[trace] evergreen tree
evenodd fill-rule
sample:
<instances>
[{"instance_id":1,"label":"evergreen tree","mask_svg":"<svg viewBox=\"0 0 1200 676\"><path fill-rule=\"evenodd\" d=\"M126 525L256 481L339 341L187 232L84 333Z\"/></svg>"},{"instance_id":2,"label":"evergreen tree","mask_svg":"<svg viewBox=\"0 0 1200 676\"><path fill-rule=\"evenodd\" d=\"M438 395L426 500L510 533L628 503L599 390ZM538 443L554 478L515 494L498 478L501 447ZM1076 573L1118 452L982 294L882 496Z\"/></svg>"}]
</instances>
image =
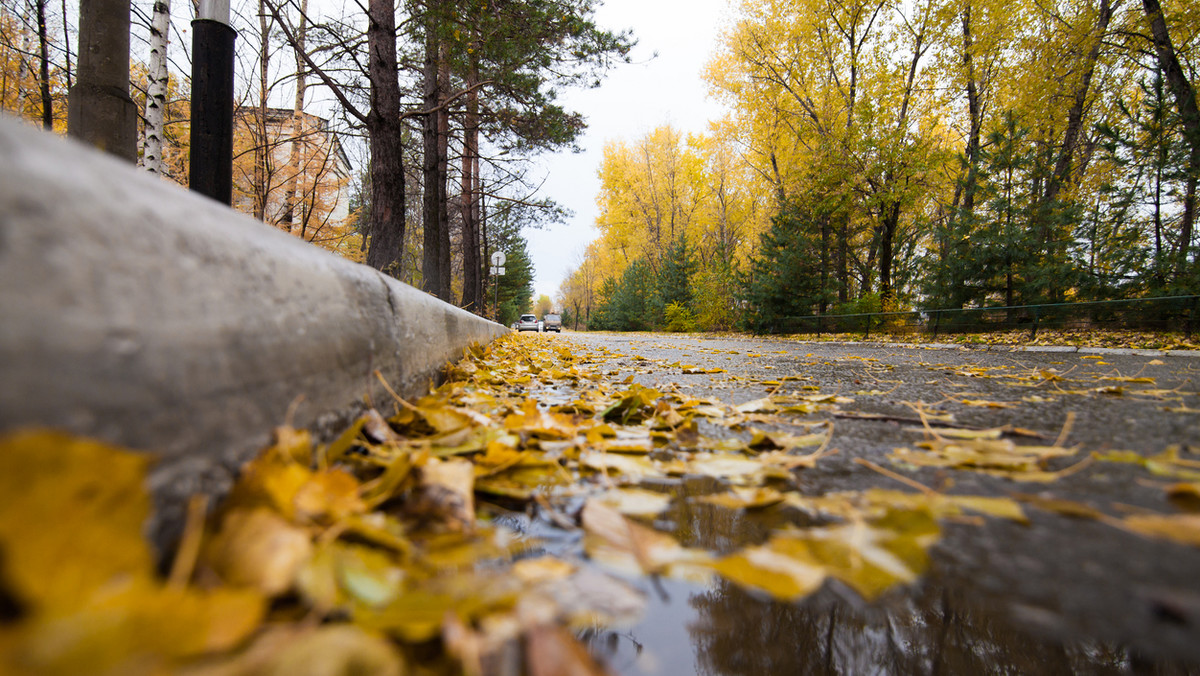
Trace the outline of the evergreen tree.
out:
<instances>
[{"instance_id":1,"label":"evergreen tree","mask_svg":"<svg viewBox=\"0 0 1200 676\"><path fill-rule=\"evenodd\" d=\"M836 290L832 281L822 268L823 248L821 232L830 216L816 205L794 200L784 200L778 214L772 218L771 227L762 237L758 253L752 260L748 276L744 279L743 286L749 310L744 316L745 327L758 333L785 331L785 318L816 314L836 297Z\"/></svg>"},{"instance_id":2,"label":"evergreen tree","mask_svg":"<svg viewBox=\"0 0 1200 676\"><path fill-rule=\"evenodd\" d=\"M491 277L486 292L489 305L495 298L498 303L496 322L506 326L517 320L521 314L529 312L532 302L534 268L527 250L527 241L521 234L521 219L515 218L521 211L499 210L492 224L490 233L493 251L500 251L506 254L505 275Z\"/></svg>"}]
</instances>

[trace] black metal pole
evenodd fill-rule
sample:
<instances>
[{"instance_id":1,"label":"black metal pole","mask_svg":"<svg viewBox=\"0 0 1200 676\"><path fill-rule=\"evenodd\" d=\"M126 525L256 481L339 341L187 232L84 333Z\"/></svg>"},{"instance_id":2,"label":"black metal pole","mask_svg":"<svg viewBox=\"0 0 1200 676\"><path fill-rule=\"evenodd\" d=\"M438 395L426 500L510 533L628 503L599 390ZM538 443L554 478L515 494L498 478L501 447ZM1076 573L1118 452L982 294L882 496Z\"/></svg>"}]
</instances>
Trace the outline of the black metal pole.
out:
<instances>
[{"instance_id":1,"label":"black metal pole","mask_svg":"<svg viewBox=\"0 0 1200 676\"><path fill-rule=\"evenodd\" d=\"M228 24L228 4L225 4L225 23L218 18L201 17L193 21L193 49L189 175L189 188L231 206L232 195L233 115L234 85L234 45L236 33Z\"/></svg>"}]
</instances>

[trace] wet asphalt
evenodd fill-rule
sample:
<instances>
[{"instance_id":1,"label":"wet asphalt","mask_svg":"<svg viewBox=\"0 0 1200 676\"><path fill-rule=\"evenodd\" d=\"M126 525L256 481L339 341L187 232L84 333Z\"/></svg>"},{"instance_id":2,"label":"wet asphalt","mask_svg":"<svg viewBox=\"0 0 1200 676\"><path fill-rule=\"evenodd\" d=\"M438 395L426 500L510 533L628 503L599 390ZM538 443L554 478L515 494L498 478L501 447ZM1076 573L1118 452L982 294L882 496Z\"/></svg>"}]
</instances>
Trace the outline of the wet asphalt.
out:
<instances>
[{"instance_id":1,"label":"wet asphalt","mask_svg":"<svg viewBox=\"0 0 1200 676\"><path fill-rule=\"evenodd\" d=\"M723 584L718 589L662 591L651 621L629 633L605 637L615 671L630 673L1200 673L1200 548L1132 534L1103 522L1027 507L1028 525L989 517L974 523L946 523L929 570L918 584L867 605L834 583L797 605L771 601ZM1019 438L1021 444L1053 444L1068 426L1063 446L1080 448L1076 457L1051 459L1049 469L1062 469L1095 452L1122 450L1149 457L1175 445L1184 459L1200 462L1200 355L1141 352L1024 351L1008 347L904 346L894 344L806 342L745 337L706 338L657 334L567 333L557 336L587 350L607 349L612 356L604 365L614 380L630 376L644 385L737 404L771 394L838 394L854 401L798 418L801 422L833 421L832 455L796 477L804 494L873 488L906 489L896 481L855 462L860 457L946 493L1003 496L1023 493L1083 503L1116 519L1139 512L1182 513L1163 489L1180 478L1157 476L1138 464L1096 462L1051 483L1028 483L961 469L896 467L886 457L897 447L910 447L922 438L916 410L951 416L955 425L987 428L1009 426L1042 436ZM675 362L724 372L686 375ZM647 639L674 624L682 625L674 638ZM754 530L750 524L716 526Z\"/></svg>"}]
</instances>

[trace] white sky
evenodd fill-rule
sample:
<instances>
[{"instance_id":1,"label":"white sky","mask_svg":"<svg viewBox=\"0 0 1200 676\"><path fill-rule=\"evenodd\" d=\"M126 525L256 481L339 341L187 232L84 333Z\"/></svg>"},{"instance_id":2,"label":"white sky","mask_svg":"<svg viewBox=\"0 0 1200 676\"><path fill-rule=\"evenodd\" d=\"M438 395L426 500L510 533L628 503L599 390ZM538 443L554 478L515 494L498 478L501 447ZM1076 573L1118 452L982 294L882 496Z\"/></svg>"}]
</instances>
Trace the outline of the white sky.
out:
<instances>
[{"instance_id":1,"label":"white sky","mask_svg":"<svg viewBox=\"0 0 1200 676\"><path fill-rule=\"evenodd\" d=\"M589 126L579 144L584 150L578 154L564 152L548 156L542 161L548 175L540 193L575 212L566 224L539 230L525 230L535 271L535 297L545 294L553 300L560 284L581 259L588 243L599 235L594 226L597 210L595 201L599 190L598 173L605 143L614 140L635 141L657 127L669 123L683 132L702 132L723 114L723 107L709 97L701 74L729 17L728 0L606 0L596 13L597 26L612 30L632 29L638 44L631 55L634 63L614 68L598 89L567 92L563 97L566 108L584 113Z\"/></svg>"}]
</instances>

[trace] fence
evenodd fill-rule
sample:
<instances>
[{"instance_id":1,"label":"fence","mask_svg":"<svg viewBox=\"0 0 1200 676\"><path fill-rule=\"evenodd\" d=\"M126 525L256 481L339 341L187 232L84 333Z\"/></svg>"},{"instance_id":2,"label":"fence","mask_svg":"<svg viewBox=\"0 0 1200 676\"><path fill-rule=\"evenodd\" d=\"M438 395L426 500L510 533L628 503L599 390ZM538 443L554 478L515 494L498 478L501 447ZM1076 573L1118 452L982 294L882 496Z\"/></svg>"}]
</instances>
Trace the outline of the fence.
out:
<instances>
[{"instance_id":1,"label":"fence","mask_svg":"<svg viewBox=\"0 0 1200 676\"><path fill-rule=\"evenodd\" d=\"M1137 299L996 307L804 316L783 318L775 328L775 333L862 333L868 338L873 331L893 334L927 333L936 338L939 334L996 332L1012 330L1028 330L1032 339L1040 329L1118 329L1156 331L1182 331L1189 339L1200 318L1200 296L1189 295Z\"/></svg>"}]
</instances>

